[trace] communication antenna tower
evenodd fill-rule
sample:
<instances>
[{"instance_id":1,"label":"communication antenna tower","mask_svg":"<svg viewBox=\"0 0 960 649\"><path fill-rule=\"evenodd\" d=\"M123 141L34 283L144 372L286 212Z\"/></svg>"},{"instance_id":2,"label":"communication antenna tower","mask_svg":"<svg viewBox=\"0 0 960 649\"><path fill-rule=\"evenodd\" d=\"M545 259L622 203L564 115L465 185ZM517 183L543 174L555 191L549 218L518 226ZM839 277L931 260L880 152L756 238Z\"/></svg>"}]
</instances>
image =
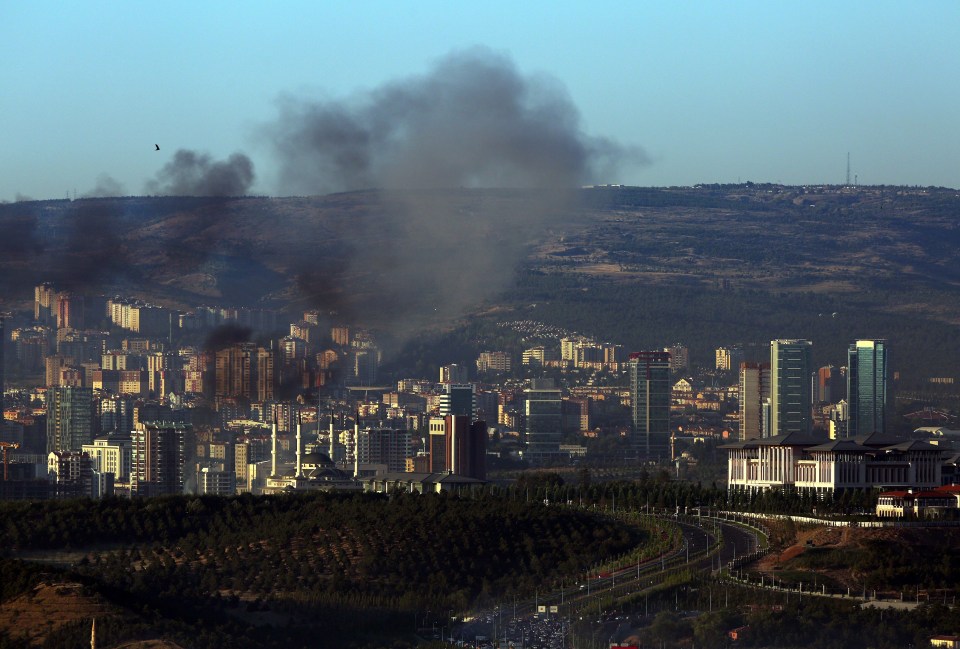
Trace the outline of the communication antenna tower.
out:
<instances>
[{"instance_id":1,"label":"communication antenna tower","mask_svg":"<svg viewBox=\"0 0 960 649\"><path fill-rule=\"evenodd\" d=\"M850 154L848 151L847 156L846 181L846 185L849 186L850 184Z\"/></svg>"}]
</instances>

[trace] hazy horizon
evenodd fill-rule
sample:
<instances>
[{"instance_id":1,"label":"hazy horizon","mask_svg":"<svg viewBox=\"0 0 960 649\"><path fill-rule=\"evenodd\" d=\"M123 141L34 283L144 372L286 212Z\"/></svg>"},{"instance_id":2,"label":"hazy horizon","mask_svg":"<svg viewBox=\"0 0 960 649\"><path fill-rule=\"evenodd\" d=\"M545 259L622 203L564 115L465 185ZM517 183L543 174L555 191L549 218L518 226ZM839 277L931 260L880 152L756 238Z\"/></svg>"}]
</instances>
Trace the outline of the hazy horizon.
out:
<instances>
[{"instance_id":1,"label":"hazy horizon","mask_svg":"<svg viewBox=\"0 0 960 649\"><path fill-rule=\"evenodd\" d=\"M960 129L951 111L960 101L960 91L951 83L953 35L960 24L960 5L944 1L918 7L889 2L812 3L791 7L758 2L649 5L620 3L453 6L433 1L410 6L295 3L271 6L176 2L150 7L103 1L68 4L44 2L6 6L0 32L0 51L5 59L4 146L0 176L1 201L178 192L206 196L234 192L274 196L382 186L407 186L439 173L454 186L541 186L606 183L656 187L719 183L844 184L849 153L850 181L862 185L959 186Z\"/></svg>"}]
</instances>

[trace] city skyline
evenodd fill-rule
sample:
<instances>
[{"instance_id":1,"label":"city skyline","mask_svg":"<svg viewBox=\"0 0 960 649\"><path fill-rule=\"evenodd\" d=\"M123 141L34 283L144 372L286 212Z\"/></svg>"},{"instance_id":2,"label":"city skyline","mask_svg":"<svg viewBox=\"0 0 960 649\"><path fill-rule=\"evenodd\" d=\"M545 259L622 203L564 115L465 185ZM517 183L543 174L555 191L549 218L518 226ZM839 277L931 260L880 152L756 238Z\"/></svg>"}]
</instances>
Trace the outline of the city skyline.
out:
<instances>
[{"instance_id":1,"label":"city skyline","mask_svg":"<svg viewBox=\"0 0 960 649\"><path fill-rule=\"evenodd\" d=\"M135 8L108 2L60 5L37 3L14 5L5 12L0 50L7 61L8 100L0 109L7 137L0 183L0 200L41 199L176 190L176 152L189 152L192 171L231 168L249 193L283 195L282 166L270 137L271 128L290 120L289 106L338 106L375 101L379 94L429 80L449 58L473 52L539 96L561 105L573 141L590 144L596 137L639 154L612 168L595 170L593 180L646 186L745 181L801 184L850 183L958 186L955 155L960 135L950 112L959 92L949 83L952 36L960 20L960 6L944 2L930 3L921 13L896 3L817 3L791 8L760 3L639 6L616 3L558 6L535 3L518 7L494 3L464 8L425 2L401 12L375 5L287 5L281 14L272 7L174 4ZM531 29L549 38L530 39ZM480 180L496 185L497 174Z\"/></svg>"}]
</instances>

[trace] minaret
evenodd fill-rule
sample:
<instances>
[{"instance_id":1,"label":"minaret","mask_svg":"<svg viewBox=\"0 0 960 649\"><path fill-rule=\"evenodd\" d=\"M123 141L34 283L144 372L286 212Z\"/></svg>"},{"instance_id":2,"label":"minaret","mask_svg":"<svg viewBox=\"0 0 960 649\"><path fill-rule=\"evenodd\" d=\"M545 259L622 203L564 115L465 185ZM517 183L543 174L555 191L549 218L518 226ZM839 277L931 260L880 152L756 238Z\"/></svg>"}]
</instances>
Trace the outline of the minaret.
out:
<instances>
[{"instance_id":1,"label":"minaret","mask_svg":"<svg viewBox=\"0 0 960 649\"><path fill-rule=\"evenodd\" d=\"M295 477L298 479L302 477L302 449L301 426L301 416L298 412L297 430L296 433L296 466Z\"/></svg>"},{"instance_id":2,"label":"minaret","mask_svg":"<svg viewBox=\"0 0 960 649\"><path fill-rule=\"evenodd\" d=\"M356 412L355 420L353 445L354 453L354 478L356 479L359 475L359 430L360 412L358 408Z\"/></svg>"},{"instance_id":3,"label":"minaret","mask_svg":"<svg viewBox=\"0 0 960 649\"><path fill-rule=\"evenodd\" d=\"M334 462L336 461L335 454L335 444L334 421L334 414L332 409L330 410L329 433L329 456L331 461ZM319 413L318 415L318 423L319 421Z\"/></svg>"},{"instance_id":4,"label":"minaret","mask_svg":"<svg viewBox=\"0 0 960 649\"><path fill-rule=\"evenodd\" d=\"M271 439L272 443L271 460L272 460L271 469L271 477L277 477L277 417L275 411L272 429L272 435Z\"/></svg>"}]
</instances>

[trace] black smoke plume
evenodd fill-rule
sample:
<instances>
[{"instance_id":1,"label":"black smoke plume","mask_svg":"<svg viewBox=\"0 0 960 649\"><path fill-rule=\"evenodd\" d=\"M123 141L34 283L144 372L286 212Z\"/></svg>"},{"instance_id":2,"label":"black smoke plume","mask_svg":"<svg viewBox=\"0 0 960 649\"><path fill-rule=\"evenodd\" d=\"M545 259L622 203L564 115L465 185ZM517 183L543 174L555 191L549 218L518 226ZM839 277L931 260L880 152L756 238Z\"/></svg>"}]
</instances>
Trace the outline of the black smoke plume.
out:
<instances>
[{"instance_id":1,"label":"black smoke plume","mask_svg":"<svg viewBox=\"0 0 960 649\"><path fill-rule=\"evenodd\" d=\"M158 172L156 178L147 182L145 188L146 193L159 195L219 197L238 196L246 195L255 178L253 163L244 153L234 153L225 161L213 161L209 155L181 149L174 154L173 159Z\"/></svg>"},{"instance_id":2,"label":"black smoke plume","mask_svg":"<svg viewBox=\"0 0 960 649\"><path fill-rule=\"evenodd\" d=\"M36 214L29 211L17 213L14 209L8 209L0 213L0 254L5 260L29 261L44 250L44 245L38 233Z\"/></svg>"},{"instance_id":3,"label":"black smoke plume","mask_svg":"<svg viewBox=\"0 0 960 649\"><path fill-rule=\"evenodd\" d=\"M125 230L123 207L116 202L108 200L86 199L72 202L65 214L63 226L66 239L63 251L53 260L53 265L59 269L57 284L74 291L105 285L123 278L133 279L137 274L126 244L120 234Z\"/></svg>"},{"instance_id":4,"label":"black smoke plume","mask_svg":"<svg viewBox=\"0 0 960 649\"><path fill-rule=\"evenodd\" d=\"M643 150L583 134L577 109L558 81L521 75L509 59L481 48L446 56L428 74L394 82L346 100L282 99L279 118L264 131L278 158L280 192L299 195L368 188L378 189L361 197L363 209L343 232L343 249L349 251L348 263L313 267L297 275L297 287L307 303L382 324L403 339L427 326L446 323L474 310L508 284L529 242L542 237L544 229L575 211L575 187L602 179L608 183L621 165L647 163Z\"/></svg>"},{"instance_id":5,"label":"black smoke plume","mask_svg":"<svg viewBox=\"0 0 960 649\"><path fill-rule=\"evenodd\" d=\"M280 102L281 117L266 132L280 160L280 190L292 194L315 194L363 188L511 187L532 188L568 188L593 181L624 163L647 163L647 157L640 148L623 146L606 139L587 136L581 131L579 113L559 83L540 77L522 77L509 59L481 48L446 56L428 75L397 81L348 100L309 100L286 98Z\"/></svg>"},{"instance_id":6,"label":"black smoke plume","mask_svg":"<svg viewBox=\"0 0 960 649\"><path fill-rule=\"evenodd\" d=\"M203 345L204 351L213 352L219 351L235 344L249 342L251 339L252 330L247 327L233 323L227 323L214 328L207 337Z\"/></svg>"}]
</instances>

